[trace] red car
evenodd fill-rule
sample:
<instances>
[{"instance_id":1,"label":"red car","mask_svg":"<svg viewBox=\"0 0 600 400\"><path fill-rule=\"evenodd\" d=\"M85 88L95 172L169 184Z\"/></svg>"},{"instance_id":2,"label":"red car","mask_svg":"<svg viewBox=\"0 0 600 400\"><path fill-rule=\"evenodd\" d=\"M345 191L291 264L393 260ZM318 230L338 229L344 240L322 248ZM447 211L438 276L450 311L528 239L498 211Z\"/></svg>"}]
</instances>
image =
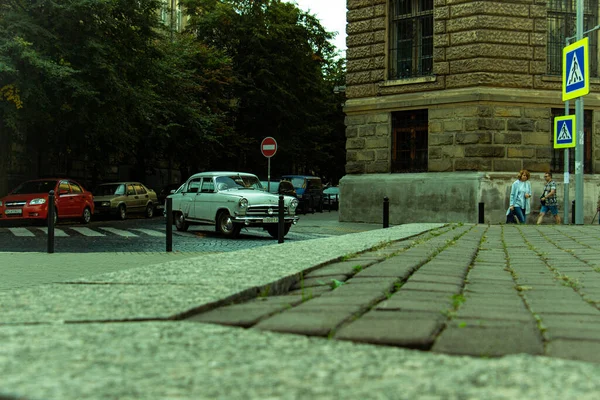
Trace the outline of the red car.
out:
<instances>
[{"instance_id":1,"label":"red car","mask_svg":"<svg viewBox=\"0 0 600 400\"><path fill-rule=\"evenodd\" d=\"M50 190L54 190L55 196L55 223L58 218L78 218L85 224L89 223L94 210L93 194L87 191L78 183L70 179L62 178L47 178L24 182L6 196L0 199L0 221L15 220L46 220L48 212L48 199Z\"/></svg>"}]
</instances>

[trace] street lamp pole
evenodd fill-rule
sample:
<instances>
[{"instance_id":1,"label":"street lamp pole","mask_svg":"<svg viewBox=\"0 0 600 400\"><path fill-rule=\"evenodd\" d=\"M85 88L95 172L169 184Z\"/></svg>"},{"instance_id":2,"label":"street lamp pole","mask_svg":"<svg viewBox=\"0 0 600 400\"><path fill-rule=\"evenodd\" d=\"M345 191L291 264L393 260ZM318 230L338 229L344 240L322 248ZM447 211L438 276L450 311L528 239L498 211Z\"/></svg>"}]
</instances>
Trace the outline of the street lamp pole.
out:
<instances>
[{"instance_id":1,"label":"street lamp pole","mask_svg":"<svg viewBox=\"0 0 600 400\"><path fill-rule=\"evenodd\" d=\"M584 159L583 155L584 149L584 129L583 106L583 96L578 96L575 103L576 125L577 135L576 135L575 158L575 225L583 225L584 221L583 210L584 189L583 184ZM576 25L576 41L583 39L583 14L584 0L577 0Z\"/></svg>"}]
</instances>

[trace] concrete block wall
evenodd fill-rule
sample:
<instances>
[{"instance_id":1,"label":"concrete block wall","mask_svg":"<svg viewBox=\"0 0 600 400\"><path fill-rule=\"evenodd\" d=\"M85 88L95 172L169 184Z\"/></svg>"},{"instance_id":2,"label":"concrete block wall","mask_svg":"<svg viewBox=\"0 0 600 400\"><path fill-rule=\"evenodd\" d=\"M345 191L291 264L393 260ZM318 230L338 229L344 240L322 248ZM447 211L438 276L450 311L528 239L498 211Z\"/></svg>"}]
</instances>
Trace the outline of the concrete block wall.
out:
<instances>
[{"instance_id":1,"label":"concrete block wall","mask_svg":"<svg viewBox=\"0 0 600 400\"><path fill-rule=\"evenodd\" d=\"M383 200L386 195L389 199L390 211L390 224L395 225L407 223L430 222L452 222L477 223L479 219L479 203L484 203L484 224L500 224L506 222L506 211L509 205L510 187L516 179L516 173L490 172L456 172L452 173L390 174L372 174L346 175L340 182L340 199L339 220L345 222L383 223ZM597 200L600 193L600 175L589 175L584 177L584 224L590 224L596 211ZM535 224L539 213L540 205L538 200L544 186L543 173L532 173L531 180L533 195L531 212L528 217L527 224ZM554 178L558 185L559 213L562 219L564 203L563 175L555 174ZM572 174L569 190L569 213L571 209L570 201L575 200L575 189L574 178ZM544 222L548 224L555 223L549 216Z\"/></svg>"}]
</instances>

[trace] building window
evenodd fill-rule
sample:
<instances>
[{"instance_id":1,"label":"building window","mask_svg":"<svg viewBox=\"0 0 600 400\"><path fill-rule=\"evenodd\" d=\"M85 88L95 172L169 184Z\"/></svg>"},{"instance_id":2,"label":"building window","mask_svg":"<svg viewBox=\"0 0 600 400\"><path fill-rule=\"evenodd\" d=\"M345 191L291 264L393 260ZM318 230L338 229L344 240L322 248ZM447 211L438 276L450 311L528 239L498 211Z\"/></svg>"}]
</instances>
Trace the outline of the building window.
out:
<instances>
[{"instance_id":1,"label":"building window","mask_svg":"<svg viewBox=\"0 0 600 400\"><path fill-rule=\"evenodd\" d=\"M401 79L420 76L432 75L433 65L433 0L391 0L390 5L390 34L390 54L389 79Z\"/></svg>"},{"instance_id":2,"label":"building window","mask_svg":"<svg viewBox=\"0 0 600 400\"><path fill-rule=\"evenodd\" d=\"M577 0L548 0L548 6L547 19L548 23L547 52L547 73L550 75L562 75L562 55L563 49L566 45L566 38L576 36L576 6ZM587 31L595 27L598 23L598 0L584 0L584 23L583 32ZM594 77L598 76L598 36L597 32L591 32L587 34L589 38L590 70L590 76ZM575 39L571 39L569 44L575 43Z\"/></svg>"},{"instance_id":3,"label":"building window","mask_svg":"<svg viewBox=\"0 0 600 400\"><path fill-rule=\"evenodd\" d=\"M583 157L584 163L584 173L591 174L593 173L592 153L592 122L593 112L590 110L584 110L584 153ZM564 172L564 155L565 149L553 149L551 165L551 170L555 172ZM575 172L575 148L569 148L569 172L574 175ZM552 130L554 126L554 118L557 117L564 116L564 109L552 109ZM575 113L572 109L569 114L573 115Z\"/></svg>"},{"instance_id":4,"label":"building window","mask_svg":"<svg viewBox=\"0 0 600 400\"><path fill-rule=\"evenodd\" d=\"M392 172L427 172L428 168L428 110L413 110L409 111L396 112L392 114Z\"/></svg>"}]
</instances>

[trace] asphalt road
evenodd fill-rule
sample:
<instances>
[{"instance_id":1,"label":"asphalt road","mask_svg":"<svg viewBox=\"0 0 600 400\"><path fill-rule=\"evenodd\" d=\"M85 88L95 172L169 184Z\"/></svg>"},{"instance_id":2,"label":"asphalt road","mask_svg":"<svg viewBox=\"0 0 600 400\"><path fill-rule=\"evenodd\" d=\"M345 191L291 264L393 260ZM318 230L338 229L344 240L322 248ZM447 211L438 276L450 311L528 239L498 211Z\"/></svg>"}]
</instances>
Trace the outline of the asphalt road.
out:
<instances>
[{"instance_id":1,"label":"asphalt road","mask_svg":"<svg viewBox=\"0 0 600 400\"><path fill-rule=\"evenodd\" d=\"M66 252L80 253L99 252L164 252L166 248L166 225L164 217L160 216L150 219L133 217L124 221L109 219L96 219L86 226L76 221L60 221L55 228L55 238L54 249L55 253ZM178 232L173 226L173 251L188 252L225 252L257 247L277 243L268 233L260 228L244 228L237 239L228 239L216 232L213 226L193 226L186 232ZM326 212L301 216L299 224L293 226L284 241L297 241L344 234L378 228L378 226L365 224L346 227L337 223L337 212ZM48 247L47 227L41 224L18 223L0 224L0 252L46 252Z\"/></svg>"}]
</instances>

